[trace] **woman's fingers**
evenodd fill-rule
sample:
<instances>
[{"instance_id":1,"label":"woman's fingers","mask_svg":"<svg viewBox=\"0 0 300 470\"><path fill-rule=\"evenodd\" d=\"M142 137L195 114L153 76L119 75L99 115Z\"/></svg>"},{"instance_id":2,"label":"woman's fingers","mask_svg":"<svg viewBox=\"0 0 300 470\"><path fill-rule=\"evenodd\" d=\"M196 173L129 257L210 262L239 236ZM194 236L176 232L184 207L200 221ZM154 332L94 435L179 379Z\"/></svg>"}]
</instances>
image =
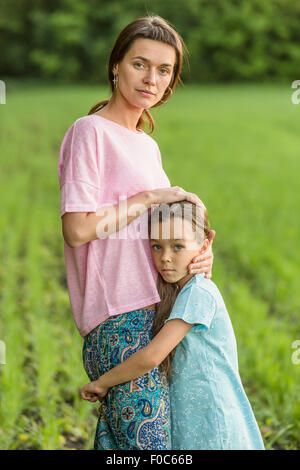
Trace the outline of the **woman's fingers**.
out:
<instances>
[{"instance_id":1,"label":"woman's fingers","mask_svg":"<svg viewBox=\"0 0 300 470\"><path fill-rule=\"evenodd\" d=\"M203 262L207 260L210 260L211 262L212 255L213 257L212 253L210 253L204 252L207 254L204 254L197 256L194 258L193 257L192 263L199 263Z\"/></svg>"},{"instance_id":2,"label":"woman's fingers","mask_svg":"<svg viewBox=\"0 0 300 470\"><path fill-rule=\"evenodd\" d=\"M190 269L190 273L193 274L197 273L198 274L203 273L207 273L211 271L211 263L206 265L200 265L196 263L196 264L193 265L194 267Z\"/></svg>"},{"instance_id":3,"label":"woman's fingers","mask_svg":"<svg viewBox=\"0 0 300 470\"><path fill-rule=\"evenodd\" d=\"M194 270L201 269L205 269L210 268L212 264L210 260L209 262L208 260L206 261L199 262L193 263L191 265L191 269Z\"/></svg>"},{"instance_id":4,"label":"woman's fingers","mask_svg":"<svg viewBox=\"0 0 300 470\"><path fill-rule=\"evenodd\" d=\"M204 204L196 194L192 193L186 193L187 197L187 201L188 200L193 203L199 206L199 207L203 207L205 210L206 208Z\"/></svg>"},{"instance_id":5,"label":"woman's fingers","mask_svg":"<svg viewBox=\"0 0 300 470\"><path fill-rule=\"evenodd\" d=\"M175 189L180 192L179 196L181 200L187 200L197 205L206 209L204 204L196 194L189 192L185 191L182 187L176 186Z\"/></svg>"}]
</instances>

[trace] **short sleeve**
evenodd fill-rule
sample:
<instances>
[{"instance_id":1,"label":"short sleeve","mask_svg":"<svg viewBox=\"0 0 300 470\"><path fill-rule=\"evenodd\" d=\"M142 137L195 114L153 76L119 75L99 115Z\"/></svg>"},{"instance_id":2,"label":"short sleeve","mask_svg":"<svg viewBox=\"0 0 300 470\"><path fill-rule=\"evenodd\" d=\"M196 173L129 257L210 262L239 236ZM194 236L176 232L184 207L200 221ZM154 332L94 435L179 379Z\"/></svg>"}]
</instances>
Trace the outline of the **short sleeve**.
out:
<instances>
[{"instance_id":1,"label":"short sleeve","mask_svg":"<svg viewBox=\"0 0 300 470\"><path fill-rule=\"evenodd\" d=\"M197 285L193 285L183 290L178 294L171 313L169 317L165 322L172 319L181 319L190 324L199 325L208 329L210 326L216 311L216 301L212 294L205 289Z\"/></svg>"},{"instance_id":2,"label":"short sleeve","mask_svg":"<svg viewBox=\"0 0 300 470\"><path fill-rule=\"evenodd\" d=\"M100 179L99 158L97 146L97 138L96 131L91 122L84 118L80 118L69 128L64 137L61 147L58 168L58 174L61 192L60 197L60 216L62 217L65 212L96 212L98 206L100 190Z\"/></svg>"},{"instance_id":3,"label":"short sleeve","mask_svg":"<svg viewBox=\"0 0 300 470\"><path fill-rule=\"evenodd\" d=\"M162 168L162 162L161 153L158 145L156 142L157 152L157 157L160 165Z\"/></svg>"}]
</instances>

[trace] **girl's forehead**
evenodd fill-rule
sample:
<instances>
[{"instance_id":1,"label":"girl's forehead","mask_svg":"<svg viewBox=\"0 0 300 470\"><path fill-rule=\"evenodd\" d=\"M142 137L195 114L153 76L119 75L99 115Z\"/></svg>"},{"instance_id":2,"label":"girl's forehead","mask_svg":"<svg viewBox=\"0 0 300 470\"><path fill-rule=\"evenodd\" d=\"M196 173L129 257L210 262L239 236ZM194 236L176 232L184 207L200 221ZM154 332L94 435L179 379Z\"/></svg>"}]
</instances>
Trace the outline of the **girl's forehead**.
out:
<instances>
[{"instance_id":1,"label":"girl's forehead","mask_svg":"<svg viewBox=\"0 0 300 470\"><path fill-rule=\"evenodd\" d=\"M176 218L171 219L161 222L155 222L151 223L151 239L162 240L195 240L195 233L193 230L191 222L180 218L174 217Z\"/></svg>"}]
</instances>

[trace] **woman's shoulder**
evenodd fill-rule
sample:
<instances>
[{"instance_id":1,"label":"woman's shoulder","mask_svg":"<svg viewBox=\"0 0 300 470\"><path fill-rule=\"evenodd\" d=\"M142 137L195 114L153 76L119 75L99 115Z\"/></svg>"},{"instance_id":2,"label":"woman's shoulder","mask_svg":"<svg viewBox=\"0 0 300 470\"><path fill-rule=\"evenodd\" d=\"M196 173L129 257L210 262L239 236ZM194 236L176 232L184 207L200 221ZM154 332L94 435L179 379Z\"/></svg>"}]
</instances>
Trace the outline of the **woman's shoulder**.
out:
<instances>
[{"instance_id":1,"label":"woman's shoulder","mask_svg":"<svg viewBox=\"0 0 300 470\"><path fill-rule=\"evenodd\" d=\"M79 134L86 134L90 132L95 126L95 118L91 115L87 115L78 118L73 121L69 126L66 132L66 134L72 133Z\"/></svg>"},{"instance_id":2,"label":"woman's shoulder","mask_svg":"<svg viewBox=\"0 0 300 470\"><path fill-rule=\"evenodd\" d=\"M127 139L131 134L134 138L134 134L132 131L128 130L119 124L109 119L103 117L94 113L95 114L86 115L78 118L73 122L72 126L76 126L76 128L85 129L93 128L99 131L103 131L109 137L110 135L115 139L116 134L120 135L120 130L122 135L125 133ZM145 141L152 145L159 150L159 147L155 139L150 135L142 130L142 132L137 134L139 138L141 138Z\"/></svg>"},{"instance_id":3,"label":"woman's shoulder","mask_svg":"<svg viewBox=\"0 0 300 470\"><path fill-rule=\"evenodd\" d=\"M83 129L98 126L99 128L99 120L98 120L96 115L94 114L90 114L92 115L85 115L78 118L74 121L73 126L75 126Z\"/></svg>"}]
</instances>

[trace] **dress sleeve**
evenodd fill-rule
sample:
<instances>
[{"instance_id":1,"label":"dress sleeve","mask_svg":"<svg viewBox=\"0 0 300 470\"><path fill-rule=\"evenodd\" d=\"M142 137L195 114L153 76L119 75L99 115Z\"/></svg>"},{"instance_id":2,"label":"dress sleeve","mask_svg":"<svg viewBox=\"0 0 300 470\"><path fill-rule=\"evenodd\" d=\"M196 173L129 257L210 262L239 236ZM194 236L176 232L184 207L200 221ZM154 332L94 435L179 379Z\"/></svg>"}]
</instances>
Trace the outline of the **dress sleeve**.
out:
<instances>
[{"instance_id":1,"label":"dress sleeve","mask_svg":"<svg viewBox=\"0 0 300 470\"><path fill-rule=\"evenodd\" d=\"M169 317L166 321L177 318L181 319L190 324L197 325L194 330L209 329L217 308L216 301L212 294L202 287L196 285L192 285L186 289L184 289L178 294L171 313Z\"/></svg>"},{"instance_id":2,"label":"dress sleeve","mask_svg":"<svg viewBox=\"0 0 300 470\"><path fill-rule=\"evenodd\" d=\"M60 186L60 216L62 217L65 212L96 212L98 206L100 191L100 181L99 158L97 147L97 140L96 131L89 121L81 117L69 128L64 137L60 150L60 154L58 168L58 174Z\"/></svg>"}]
</instances>

